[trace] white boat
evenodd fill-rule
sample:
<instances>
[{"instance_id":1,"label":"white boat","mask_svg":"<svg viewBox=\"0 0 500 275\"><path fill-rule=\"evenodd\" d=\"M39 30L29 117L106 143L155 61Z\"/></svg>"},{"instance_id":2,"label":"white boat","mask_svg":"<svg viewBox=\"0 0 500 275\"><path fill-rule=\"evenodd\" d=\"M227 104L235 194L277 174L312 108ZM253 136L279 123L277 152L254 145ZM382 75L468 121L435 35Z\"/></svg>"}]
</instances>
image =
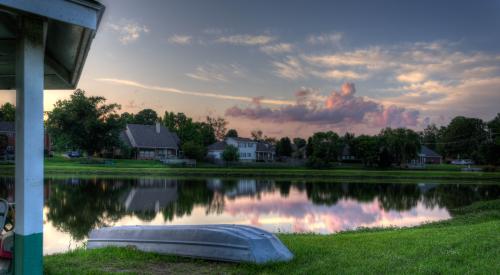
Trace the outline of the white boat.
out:
<instances>
[{"instance_id":1,"label":"white boat","mask_svg":"<svg viewBox=\"0 0 500 275\"><path fill-rule=\"evenodd\" d=\"M170 225L166 226L130 226L108 227L94 230L90 233L87 248L91 249L109 246L134 247L141 251L152 252L221 261L261 263L292 260L293 255L274 234L254 227L241 225Z\"/></svg>"}]
</instances>

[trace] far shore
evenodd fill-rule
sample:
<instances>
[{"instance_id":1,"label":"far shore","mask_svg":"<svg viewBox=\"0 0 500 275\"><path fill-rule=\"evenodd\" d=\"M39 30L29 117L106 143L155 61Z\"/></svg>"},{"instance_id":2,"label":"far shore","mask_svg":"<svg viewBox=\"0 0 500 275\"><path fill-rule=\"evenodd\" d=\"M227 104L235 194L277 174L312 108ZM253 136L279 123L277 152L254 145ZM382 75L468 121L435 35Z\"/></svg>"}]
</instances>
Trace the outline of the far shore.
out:
<instances>
[{"instance_id":1,"label":"far shore","mask_svg":"<svg viewBox=\"0 0 500 275\"><path fill-rule=\"evenodd\" d=\"M302 167L291 167L272 165L266 167L261 164L235 167L219 167L208 164L200 164L197 168L185 167L169 167L157 161L125 160L113 160L109 161L97 160L89 161L85 159L66 159L59 157L45 159L45 177L85 176L98 176L121 177L141 176L170 177L248 177L261 178L270 177L284 179L309 179L330 181L341 180L403 180L407 181L440 180L474 181L473 183L487 182L492 183L500 182L500 172L464 172L460 170L461 166L447 165L428 165L425 169L417 170L390 168L386 169L366 168L358 164L346 164L332 168L319 170ZM9 176L14 175L14 166L10 164L0 165L0 175Z\"/></svg>"}]
</instances>

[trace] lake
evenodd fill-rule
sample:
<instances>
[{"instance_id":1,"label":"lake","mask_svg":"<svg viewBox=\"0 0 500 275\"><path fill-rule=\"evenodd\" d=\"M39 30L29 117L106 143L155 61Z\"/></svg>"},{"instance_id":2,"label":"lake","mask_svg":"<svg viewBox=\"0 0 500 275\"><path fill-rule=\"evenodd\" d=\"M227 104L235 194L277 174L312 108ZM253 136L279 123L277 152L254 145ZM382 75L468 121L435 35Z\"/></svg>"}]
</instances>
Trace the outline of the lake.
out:
<instances>
[{"instance_id":1,"label":"lake","mask_svg":"<svg viewBox=\"0 0 500 275\"><path fill-rule=\"evenodd\" d=\"M312 232L325 234L365 227L412 226L428 222L449 219L452 215L450 209L471 204L476 201L500 198L500 185L486 184L438 184L430 182L414 183L384 183L332 182L309 180L290 180L241 178L237 179L215 178L204 179L196 178L98 178L75 178L57 179L49 178L45 180L44 235L44 254L50 254L65 251L82 245L90 230L98 227L120 225L207 224L219 223L252 225L274 232ZM14 178L4 176L0 181L0 197L14 201Z\"/></svg>"}]
</instances>

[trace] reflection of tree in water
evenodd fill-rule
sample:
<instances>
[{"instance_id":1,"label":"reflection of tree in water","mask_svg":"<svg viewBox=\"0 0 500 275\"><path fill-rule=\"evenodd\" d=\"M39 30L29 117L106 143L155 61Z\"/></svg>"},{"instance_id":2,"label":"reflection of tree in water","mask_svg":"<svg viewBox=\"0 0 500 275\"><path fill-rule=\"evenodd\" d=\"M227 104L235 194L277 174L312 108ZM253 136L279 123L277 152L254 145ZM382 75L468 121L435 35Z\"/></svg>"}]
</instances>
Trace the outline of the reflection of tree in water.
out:
<instances>
[{"instance_id":1,"label":"reflection of tree in water","mask_svg":"<svg viewBox=\"0 0 500 275\"><path fill-rule=\"evenodd\" d=\"M500 198L500 185L492 185L482 184L478 185L468 184L438 184L423 194L423 203L429 208L438 206L445 207L449 209L453 209L469 205L476 201L485 200L491 200Z\"/></svg>"},{"instance_id":2,"label":"reflection of tree in water","mask_svg":"<svg viewBox=\"0 0 500 275\"><path fill-rule=\"evenodd\" d=\"M449 209L467 205L479 200L500 198L500 186L484 185L436 185L352 183L319 182L298 180L293 181L218 179L216 185L210 186L210 180L198 179L181 180L151 179L147 182L136 179L124 180L89 179L87 180L46 180L50 190L46 203L48 207L47 219L60 231L69 232L75 239L80 240L86 236L90 230L118 220L126 215L133 215L144 221L152 221L160 211L165 220L172 221L176 218L190 215L196 206L205 207L205 214L223 214L226 199L235 200L239 197L254 197L258 199L265 193L279 194L283 198L287 198L292 191L306 194L307 198L315 205L335 205L339 200L348 199L360 202L371 202L377 199L384 210L395 210L400 211L412 209L420 201L427 207L445 207ZM164 187L167 181L167 187L153 199L147 192L142 192L143 196L136 200L135 208L126 208L125 203L127 197L134 190L146 190L155 193L154 188ZM13 178L0 178L0 197L13 196ZM154 204L157 198L164 199L160 204Z\"/></svg>"},{"instance_id":3,"label":"reflection of tree in water","mask_svg":"<svg viewBox=\"0 0 500 275\"><path fill-rule=\"evenodd\" d=\"M178 180L178 189L177 187L178 196L177 200L161 210L165 220L171 221L177 217L182 217L185 215L190 215L195 205L200 205L207 206L212 204L214 196L214 192L208 189L206 180Z\"/></svg>"},{"instance_id":4,"label":"reflection of tree in water","mask_svg":"<svg viewBox=\"0 0 500 275\"><path fill-rule=\"evenodd\" d=\"M95 228L105 226L107 222L112 222L118 220L126 214L123 206L120 201L120 197L127 189L127 185L120 185L111 180L101 179L81 179L79 184L52 184L52 179L45 182L50 185L50 195L46 203L49 209L47 214L47 218L58 230L70 233L74 239L79 240L85 238L90 231Z\"/></svg>"},{"instance_id":5,"label":"reflection of tree in water","mask_svg":"<svg viewBox=\"0 0 500 275\"><path fill-rule=\"evenodd\" d=\"M361 202L370 202L377 198L381 206L385 210L394 210L398 211L409 210L413 208L421 201L429 208L437 206L444 207L450 209L471 204L476 201L482 200L495 199L500 197L500 186L496 185L441 184L429 184L425 185L411 184L386 184L364 183L340 183L318 182L309 182L305 183L307 196L314 204L329 205L333 205L342 199L351 199Z\"/></svg>"}]
</instances>

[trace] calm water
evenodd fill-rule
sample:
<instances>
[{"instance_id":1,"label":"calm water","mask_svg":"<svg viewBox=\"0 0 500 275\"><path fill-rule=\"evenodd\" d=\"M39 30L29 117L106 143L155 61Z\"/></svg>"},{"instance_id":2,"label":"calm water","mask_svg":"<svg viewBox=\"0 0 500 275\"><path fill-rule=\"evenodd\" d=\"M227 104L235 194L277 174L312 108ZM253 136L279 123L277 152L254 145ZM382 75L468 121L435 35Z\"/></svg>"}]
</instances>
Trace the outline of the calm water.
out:
<instances>
[{"instance_id":1,"label":"calm water","mask_svg":"<svg viewBox=\"0 0 500 275\"><path fill-rule=\"evenodd\" d=\"M307 232L330 233L363 227L398 226L410 226L432 221L447 219L451 217L449 209L470 204L475 201L500 198L500 185L442 184L423 183L417 184L352 183L320 182L298 180L290 181L253 179L249 178L235 179L175 179L161 178L107 179L100 178L84 179L46 179L45 187L44 230L44 249L46 254L63 251L80 246L92 228L115 225L178 224L201 224L224 223L253 225L274 232ZM0 178L0 197L14 200L14 178Z\"/></svg>"}]
</instances>

